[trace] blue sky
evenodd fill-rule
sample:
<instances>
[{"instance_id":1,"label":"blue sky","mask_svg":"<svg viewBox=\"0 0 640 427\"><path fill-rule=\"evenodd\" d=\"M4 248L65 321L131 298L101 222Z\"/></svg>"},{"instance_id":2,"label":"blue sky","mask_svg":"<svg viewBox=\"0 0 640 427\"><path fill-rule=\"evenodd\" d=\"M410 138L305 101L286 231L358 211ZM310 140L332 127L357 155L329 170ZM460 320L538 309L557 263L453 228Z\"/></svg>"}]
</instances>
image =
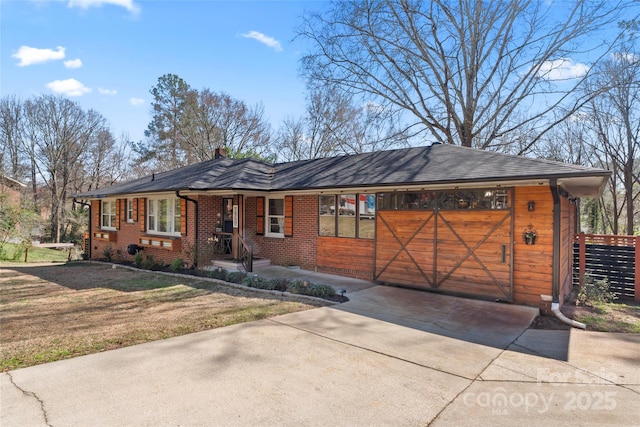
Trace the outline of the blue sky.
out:
<instances>
[{"instance_id":1,"label":"blue sky","mask_svg":"<svg viewBox=\"0 0 640 427\"><path fill-rule=\"evenodd\" d=\"M327 1L242 1L196 0L191 1L155 0L0 0L0 96L16 95L25 100L39 94L61 94L77 102L85 109L93 108L105 117L116 137L123 135L134 141L141 140L150 120L151 89L162 75L169 73L180 75L192 88L224 92L251 105L261 103L274 131L287 116L301 116L305 107L305 86L298 74L299 60L305 49L303 40L294 40L295 31L305 10L317 10L328 6ZM550 79L559 81L584 75L589 58L576 56L572 58L557 58L547 64ZM566 13L566 4L558 2L558 13ZM594 33L592 43L602 36Z\"/></svg>"},{"instance_id":2,"label":"blue sky","mask_svg":"<svg viewBox=\"0 0 640 427\"><path fill-rule=\"evenodd\" d=\"M305 10L322 8L325 3L308 1L183 1L81 0L48 1L42 0L0 0L0 13L0 93L2 97L14 94L25 100L39 94L61 94L76 102L85 109L93 108L107 119L116 138L125 133L132 141L140 140L150 120L151 89L162 74L173 73L181 77L193 88L224 92L251 105L262 103L267 117L275 130L285 117L300 115L305 105L304 83L298 74L299 60L304 48L302 41L294 40L295 30Z\"/></svg>"}]
</instances>

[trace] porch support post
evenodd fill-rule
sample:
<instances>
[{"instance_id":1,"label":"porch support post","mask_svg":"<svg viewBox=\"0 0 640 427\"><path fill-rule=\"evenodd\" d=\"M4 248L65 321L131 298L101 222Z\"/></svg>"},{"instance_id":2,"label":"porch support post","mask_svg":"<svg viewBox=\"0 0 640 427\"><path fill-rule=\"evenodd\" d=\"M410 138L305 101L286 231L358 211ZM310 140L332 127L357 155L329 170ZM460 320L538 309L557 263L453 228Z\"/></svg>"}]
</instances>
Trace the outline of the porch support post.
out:
<instances>
[{"instance_id":1,"label":"porch support post","mask_svg":"<svg viewBox=\"0 0 640 427\"><path fill-rule=\"evenodd\" d=\"M233 232L232 247L232 258L237 261L240 257L240 252L239 248L240 244L240 238L244 237L243 233L240 231L244 230L243 219L243 195L235 195L233 198L233 205L237 207L235 214L238 216L237 221L237 227L234 227L232 231Z\"/></svg>"}]
</instances>

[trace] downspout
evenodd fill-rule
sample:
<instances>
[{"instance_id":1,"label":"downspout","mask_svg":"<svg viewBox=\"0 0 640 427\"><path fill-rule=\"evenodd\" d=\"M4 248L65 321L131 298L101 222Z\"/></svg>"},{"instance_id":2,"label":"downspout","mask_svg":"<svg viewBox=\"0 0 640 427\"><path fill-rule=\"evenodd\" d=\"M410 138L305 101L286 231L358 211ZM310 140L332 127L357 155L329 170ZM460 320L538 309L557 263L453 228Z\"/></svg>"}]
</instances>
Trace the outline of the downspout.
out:
<instances>
[{"instance_id":1,"label":"downspout","mask_svg":"<svg viewBox=\"0 0 640 427\"><path fill-rule=\"evenodd\" d=\"M195 242L194 247L194 268L197 268L198 252L198 228L199 230L198 223L198 201L194 199L190 198L186 196L181 195L177 189L176 194L177 197L184 200L188 202L192 202L194 205L194 230L195 228L194 238ZM188 223L187 225L187 232L188 230ZM185 222L187 219L185 216Z\"/></svg>"},{"instance_id":2,"label":"downspout","mask_svg":"<svg viewBox=\"0 0 640 427\"><path fill-rule=\"evenodd\" d=\"M551 178L550 187L553 199L553 249L552 272L552 300L551 311L560 321L571 326L582 329L586 329L586 324L567 318L560 310L559 300L560 286L560 265L561 261L560 257L561 239L561 201L556 178Z\"/></svg>"},{"instance_id":3,"label":"downspout","mask_svg":"<svg viewBox=\"0 0 640 427\"><path fill-rule=\"evenodd\" d=\"M89 244L88 248L89 252L87 255L88 260L89 259L91 258L92 242L92 226L91 222L92 218L91 208L91 204L89 203L78 201L74 196L73 201L73 203L76 203L85 206L87 206L89 210L88 226L89 234Z\"/></svg>"}]
</instances>

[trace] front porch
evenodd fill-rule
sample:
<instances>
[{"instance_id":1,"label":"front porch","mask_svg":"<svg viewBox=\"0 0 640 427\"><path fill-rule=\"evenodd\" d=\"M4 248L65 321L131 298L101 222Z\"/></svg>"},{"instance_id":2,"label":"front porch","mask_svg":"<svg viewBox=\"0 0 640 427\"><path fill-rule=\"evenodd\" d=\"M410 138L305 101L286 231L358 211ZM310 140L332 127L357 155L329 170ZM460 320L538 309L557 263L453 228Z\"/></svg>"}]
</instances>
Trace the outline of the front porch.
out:
<instances>
[{"instance_id":1,"label":"front porch","mask_svg":"<svg viewBox=\"0 0 640 427\"><path fill-rule=\"evenodd\" d=\"M247 270L244 263L239 260L235 260L230 257L224 257L220 256L222 257L217 257L211 260L211 265L203 267L204 270L212 270L220 267L229 270L235 270L247 272L253 272L257 269L270 266L271 262L269 259L253 258L251 262L252 266L251 270Z\"/></svg>"},{"instance_id":2,"label":"front porch","mask_svg":"<svg viewBox=\"0 0 640 427\"><path fill-rule=\"evenodd\" d=\"M253 254L253 246L236 233L220 232L216 232L212 234L211 243L210 266L203 266L203 269L211 269L221 267L227 269L234 269L239 271L252 272L255 267L260 266L267 266L271 264L270 259L255 258Z\"/></svg>"}]
</instances>

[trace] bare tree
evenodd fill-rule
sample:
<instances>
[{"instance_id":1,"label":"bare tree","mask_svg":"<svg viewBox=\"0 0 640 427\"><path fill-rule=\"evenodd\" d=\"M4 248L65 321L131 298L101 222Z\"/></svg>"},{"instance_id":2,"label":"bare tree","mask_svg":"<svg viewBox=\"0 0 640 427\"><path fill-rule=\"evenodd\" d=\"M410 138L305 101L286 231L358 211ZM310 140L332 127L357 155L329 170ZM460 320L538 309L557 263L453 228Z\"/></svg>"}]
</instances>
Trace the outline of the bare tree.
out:
<instances>
[{"instance_id":1,"label":"bare tree","mask_svg":"<svg viewBox=\"0 0 640 427\"><path fill-rule=\"evenodd\" d=\"M32 160L33 174L41 178L48 190L48 198L50 202L50 231L52 241L59 242L64 236L64 223L67 207L67 201L71 189L79 187L72 182L78 178L78 168L83 162L85 156L90 156L91 141L103 132L108 132L105 119L98 113L92 110L85 112L75 103L65 98L49 96L41 96L25 103L25 138L23 142L23 148Z\"/></svg>"},{"instance_id":2,"label":"bare tree","mask_svg":"<svg viewBox=\"0 0 640 427\"><path fill-rule=\"evenodd\" d=\"M619 16L630 11L627 3L615 1L542 2L535 0L459 1L437 0L426 2L415 0L349 0L333 2L328 12L307 15L298 33L312 44L311 51L303 58L302 68L309 79L338 85L351 93L371 97L374 102L403 116L407 127L418 133L427 132L438 142L495 149L509 140L511 135L524 127L531 133L529 141L520 148L518 154L526 153L539 138L586 103L594 93L575 98L576 90L584 84L589 73L589 66L580 67L574 74L562 74L575 58L595 54L594 64L608 51L613 40L594 42L595 31L615 24ZM565 116L552 117L559 107L564 107Z\"/></svg>"},{"instance_id":3,"label":"bare tree","mask_svg":"<svg viewBox=\"0 0 640 427\"><path fill-rule=\"evenodd\" d=\"M225 148L229 157L243 157L247 156L264 157L269 155L271 132L270 125L264 118L264 109L263 105L248 106L245 102L235 99L223 92L216 93L206 88L191 94L193 98L188 104L182 120L182 132L185 142L186 155L191 163L214 158L216 148Z\"/></svg>"},{"instance_id":4,"label":"bare tree","mask_svg":"<svg viewBox=\"0 0 640 427\"><path fill-rule=\"evenodd\" d=\"M0 100L0 173L21 181L24 179L24 169L21 159L20 147L22 138L23 114L23 105L20 99L14 96L8 96Z\"/></svg>"},{"instance_id":5,"label":"bare tree","mask_svg":"<svg viewBox=\"0 0 640 427\"><path fill-rule=\"evenodd\" d=\"M575 113L572 117L559 124L542 137L537 145L533 148L532 153L536 157L565 163L598 167L605 167L595 155L595 151L593 145L591 144L592 134L586 122L586 114L582 113Z\"/></svg>"},{"instance_id":6,"label":"bare tree","mask_svg":"<svg viewBox=\"0 0 640 427\"><path fill-rule=\"evenodd\" d=\"M310 86L308 102L304 116L297 119L287 118L282 124L277 137L280 159L289 161L325 157L331 155L360 153L389 148L406 143L406 135L399 131L393 115L389 115L382 107L371 104L365 104L361 107L354 106L352 97L335 86L327 85Z\"/></svg>"},{"instance_id":7,"label":"bare tree","mask_svg":"<svg viewBox=\"0 0 640 427\"><path fill-rule=\"evenodd\" d=\"M278 135L279 157L283 160L289 161L318 158L339 154L341 145L347 138L349 123L353 123L355 119L355 109L350 106L348 98L343 95L332 87L326 85L310 89L305 114L299 119L288 118L283 122Z\"/></svg>"},{"instance_id":8,"label":"bare tree","mask_svg":"<svg viewBox=\"0 0 640 427\"><path fill-rule=\"evenodd\" d=\"M262 105L250 106L222 92L216 93L206 88L199 91L192 89L179 75L167 74L160 77L156 86L150 91L154 98L152 109L152 119L145 134L148 140L146 144L139 143L133 147L138 156L138 164L144 164L153 169L165 170L214 158L216 148L225 148L230 157L264 157L269 155L271 131L269 123L264 119L264 109Z\"/></svg>"},{"instance_id":9,"label":"bare tree","mask_svg":"<svg viewBox=\"0 0 640 427\"><path fill-rule=\"evenodd\" d=\"M276 142L279 148L278 159L282 161L295 161L323 157L318 152L319 147L311 139L307 138L305 131L305 126L302 118L287 117L283 121L276 135Z\"/></svg>"},{"instance_id":10,"label":"bare tree","mask_svg":"<svg viewBox=\"0 0 640 427\"><path fill-rule=\"evenodd\" d=\"M138 176L132 169L132 164L131 153L129 149L131 143L126 135L121 135L118 139L114 138L112 134L108 129L105 128L95 133L89 142L89 147L87 151L91 155L87 156L83 156L82 163L76 169L79 175L72 183L75 185L74 192L79 192L112 185L123 180L137 178Z\"/></svg>"},{"instance_id":11,"label":"bare tree","mask_svg":"<svg viewBox=\"0 0 640 427\"><path fill-rule=\"evenodd\" d=\"M610 183L612 199L612 231L617 235L619 231L618 222L624 218L626 223L622 228L626 234L634 234L634 221L638 215L633 206L640 196L640 178L637 171L637 163L640 158L640 54L631 41L622 45L621 49L609 59L600 64L587 91L597 93L601 87L608 87L607 91L594 98L588 105L587 113L595 138L593 145L602 161L607 163L614 175ZM619 191L622 197L617 197Z\"/></svg>"}]
</instances>

